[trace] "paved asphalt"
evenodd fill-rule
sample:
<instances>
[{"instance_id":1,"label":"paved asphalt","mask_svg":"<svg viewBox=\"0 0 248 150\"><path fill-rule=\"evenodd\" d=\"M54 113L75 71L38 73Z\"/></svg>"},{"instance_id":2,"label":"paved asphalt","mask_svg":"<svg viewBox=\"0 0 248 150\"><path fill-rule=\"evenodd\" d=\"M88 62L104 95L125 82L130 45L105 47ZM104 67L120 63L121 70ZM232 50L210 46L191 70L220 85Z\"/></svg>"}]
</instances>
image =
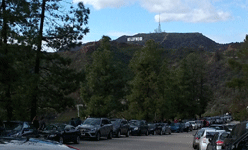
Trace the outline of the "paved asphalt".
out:
<instances>
[{"instance_id":1,"label":"paved asphalt","mask_svg":"<svg viewBox=\"0 0 248 150\"><path fill-rule=\"evenodd\" d=\"M192 134L196 132L197 131L193 131L188 133L187 132L179 133L173 133L170 135L162 135L136 136L131 136L127 138L127 137L123 136L120 138L114 138L110 140L104 139L103 137L100 141L86 140L81 140L80 144L68 144L70 145L77 148L81 150L193 150L192 146L193 136Z\"/></svg>"}]
</instances>

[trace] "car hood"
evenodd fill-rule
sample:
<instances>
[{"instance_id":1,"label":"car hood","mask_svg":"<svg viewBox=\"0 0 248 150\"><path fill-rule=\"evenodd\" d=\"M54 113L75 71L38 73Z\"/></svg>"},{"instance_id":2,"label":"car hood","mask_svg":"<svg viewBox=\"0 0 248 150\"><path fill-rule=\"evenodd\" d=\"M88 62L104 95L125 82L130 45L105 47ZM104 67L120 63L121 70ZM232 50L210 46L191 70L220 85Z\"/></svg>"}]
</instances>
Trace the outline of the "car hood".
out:
<instances>
[{"instance_id":1,"label":"car hood","mask_svg":"<svg viewBox=\"0 0 248 150\"><path fill-rule=\"evenodd\" d=\"M135 128L139 126L130 125L130 129L134 129Z\"/></svg>"},{"instance_id":2,"label":"car hood","mask_svg":"<svg viewBox=\"0 0 248 150\"><path fill-rule=\"evenodd\" d=\"M100 127L100 125L91 125L83 124L81 125L80 125L76 128L81 129L92 129L98 127Z\"/></svg>"},{"instance_id":3,"label":"car hood","mask_svg":"<svg viewBox=\"0 0 248 150\"><path fill-rule=\"evenodd\" d=\"M22 150L41 150L39 149L46 150L55 149L66 150L73 149L63 144L59 144L58 142L45 140L33 138L28 139L30 140L25 139L21 139L5 140L1 139L2 142L0 144L0 149L17 150L15 149Z\"/></svg>"}]
</instances>

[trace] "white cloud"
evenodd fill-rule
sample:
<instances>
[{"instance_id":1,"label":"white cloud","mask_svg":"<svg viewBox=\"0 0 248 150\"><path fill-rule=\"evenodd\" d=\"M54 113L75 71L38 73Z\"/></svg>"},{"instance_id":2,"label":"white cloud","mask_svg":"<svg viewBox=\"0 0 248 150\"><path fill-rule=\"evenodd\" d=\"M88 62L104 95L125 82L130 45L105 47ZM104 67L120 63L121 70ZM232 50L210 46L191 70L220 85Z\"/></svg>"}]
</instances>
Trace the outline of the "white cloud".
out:
<instances>
[{"instance_id":1,"label":"white cloud","mask_svg":"<svg viewBox=\"0 0 248 150\"><path fill-rule=\"evenodd\" d=\"M109 36L115 37L119 37L125 35L133 35L133 33L120 32L116 31L112 31L106 34Z\"/></svg>"},{"instance_id":2,"label":"white cloud","mask_svg":"<svg viewBox=\"0 0 248 150\"><path fill-rule=\"evenodd\" d=\"M160 17L161 22L175 21L194 22L212 22L223 21L227 20L231 17L230 13L222 11L223 10L217 10L214 6L214 5L218 0L131 0L78 0L74 0L74 2L77 2L81 1L85 3L83 4L88 4L93 6L97 10L110 7L113 8L118 8L132 3L139 2L140 6L144 8L150 12L155 13L161 14ZM159 21L159 15L155 15L155 21Z\"/></svg>"},{"instance_id":3,"label":"white cloud","mask_svg":"<svg viewBox=\"0 0 248 150\"><path fill-rule=\"evenodd\" d=\"M95 9L99 10L105 8L118 8L126 5L130 3L132 1L130 0L73 0L74 3L81 2L85 3L83 4L88 4L93 6Z\"/></svg>"}]
</instances>

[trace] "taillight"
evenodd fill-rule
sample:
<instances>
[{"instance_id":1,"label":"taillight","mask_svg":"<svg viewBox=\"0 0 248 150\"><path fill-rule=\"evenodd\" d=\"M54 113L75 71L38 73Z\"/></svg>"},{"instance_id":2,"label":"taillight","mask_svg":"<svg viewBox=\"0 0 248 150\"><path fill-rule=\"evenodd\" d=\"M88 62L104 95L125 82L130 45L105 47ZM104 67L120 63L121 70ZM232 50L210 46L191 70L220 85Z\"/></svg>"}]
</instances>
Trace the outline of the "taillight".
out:
<instances>
[{"instance_id":1,"label":"taillight","mask_svg":"<svg viewBox=\"0 0 248 150\"><path fill-rule=\"evenodd\" d=\"M217 145L221 145L225 142L219 140L219 141L216 142Z\"/></svg>"},{"instance_id":2,"label":"taillight","mask_svg":"<svg viewBox=\"0 0 248 150\"><path fill-rule=\"evenodd\" d=\"M197 137L194 138L197 140L199 140L199 138Z\"/></svg>"}]
</instances>

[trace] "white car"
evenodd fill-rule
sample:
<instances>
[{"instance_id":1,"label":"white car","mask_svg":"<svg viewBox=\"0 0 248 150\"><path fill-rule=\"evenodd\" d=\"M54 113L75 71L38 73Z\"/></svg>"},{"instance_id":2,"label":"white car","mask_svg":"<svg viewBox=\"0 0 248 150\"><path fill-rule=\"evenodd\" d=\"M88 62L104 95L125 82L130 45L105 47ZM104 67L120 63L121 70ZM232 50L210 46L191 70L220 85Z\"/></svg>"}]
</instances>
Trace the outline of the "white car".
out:
<instances>
[{"instance_id":1,"label":"white car","mask_svg":"<svg viewBox=\"0 0 248 150\"><path fill-rule=\"evenodd\" d=\"M199 139L199 150L206 150L207 148L207 146L209 142L209 138L213 137L216 132L220 132L224 130L218 130L211 128L205 128L202 130L204 130L200 138Z\"/></svg>"},{"instance_id":2,"label":"white car","mask_svg":"<svg viewBox=\"0 0 248 150\"><path fill-rule=\"evenodd\" d=\"M192 127L193 130L197 130L198 128L197 123L196 125L195 121L189 121L189 122L192 126Z\"/></svg>"}]
</instances>

